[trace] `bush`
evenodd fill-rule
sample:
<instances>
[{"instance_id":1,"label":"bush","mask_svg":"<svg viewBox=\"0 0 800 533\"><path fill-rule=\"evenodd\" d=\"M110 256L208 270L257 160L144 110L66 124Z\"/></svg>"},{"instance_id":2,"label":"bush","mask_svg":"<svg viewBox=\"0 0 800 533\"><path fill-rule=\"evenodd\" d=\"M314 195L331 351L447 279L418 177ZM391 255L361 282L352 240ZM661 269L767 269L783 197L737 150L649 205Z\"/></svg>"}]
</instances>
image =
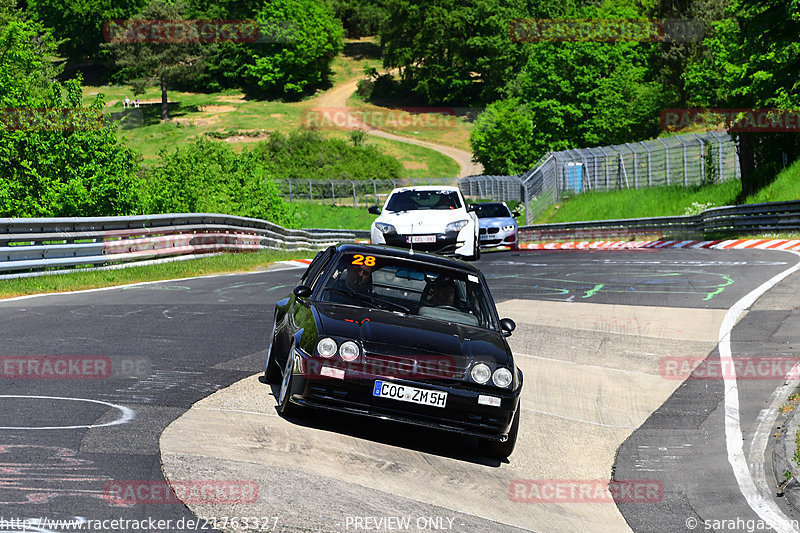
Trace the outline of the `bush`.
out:
<instances>
[{"instance_id":1,"label":"bush","mask_svg":"<svg viewBox=\"0 0 800 533\"><path fill-rule=\"evenodd\" d=\"M479 115L470 134L470 140L475 160L483 165L486 174L507 175L516 174L528 169L535 163L538 156L535 152L534 143L534 130L530 110L516 98L494 102L489 105L484 112Z\"/></svg>"},{"instance_id":2,"label":"bush","mask_svg":"<svg viewBox=\"0 0 800 533\"><path fill-rule=\"evenodd\" d=\"M189 212L211 212L259 218L289 227L297 225L293 212L282 199L275 184L278 179L371 179L399 178L402 167L395 158L383 154L373 146L355 146L341 139L326 139L316 132L298 131L288 135L272 133L269 139L256 144L252 150L236 154L226 143L202 139L170 153L163 151L158 165L146 171L141 194L144 213Z\"/></svg>"},{"instance_id":3,"label":"bush","mask_svg":"<svg viewBox=\"0 0 800 533\"><path fill-rule=\"evenodd\" d=\"M276 189L268 166L259 164L247 153L238 156L224 143L201 139L170 154L162 150L160 164L148 170L143 190L144 209L145 213L192 212L209 212L254 217L272 221L282 225L289 221L287 209Z\"/></svg>"},{"instance_id":4,"label":"bush","mask_svg":"<svg viewBox=\"0 0 800 533\"><path fill-rule=\"evenodd\" d=\"M399 178L402 172L402 166L395 158L382 153L375 146L369 145L356 146L341 139L327 139L315 131L300 130L287 135L277 132L271 134L269 140L257 144L253 150L253 155L263 161L274 165L277 179L332 179L336 180L349 179L382 179Z\"/></svg>"}]
</instances>

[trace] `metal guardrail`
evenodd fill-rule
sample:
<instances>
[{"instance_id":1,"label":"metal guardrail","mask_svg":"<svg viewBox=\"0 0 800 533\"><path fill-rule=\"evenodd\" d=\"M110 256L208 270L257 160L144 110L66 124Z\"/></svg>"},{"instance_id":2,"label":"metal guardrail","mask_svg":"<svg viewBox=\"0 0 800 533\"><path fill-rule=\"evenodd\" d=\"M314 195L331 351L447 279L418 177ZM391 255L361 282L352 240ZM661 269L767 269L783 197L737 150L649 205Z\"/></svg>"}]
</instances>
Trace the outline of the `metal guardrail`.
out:
<instances>
[{"instance_id":1,"label":"metal guardrail","mask_svg":"<svg viewBox=\"0 0 800 533\"><path fill-rule=\"evenodd\" d=\"M60 267L97 266L159 258L268 249L291 250L310 250L321 249L335 243L355 241L355 232L335 230L318 230L312 231L287 229L267 221L250 218L216 214L192 213L122 217L32 218L0 218L0 272L40 271Z\"/></svg>"},{"instance_id":2,"label":"metal guardrail","mask_svg":"<svg viewBox=\"0 0 800 533\"><path fill-rule=\"evenodd\" d=\"M702 238L713 235L800 231L800 201L779 202L710 208L696 215L610 220L534 225L520 227L520 242L549 241L564 239L610 239L635 240L643 238Z\"/></svg>"},{"instance_id":3,"label":"metal guardrail","mask_svg":"<svg viewBox=\"0 0 800 533\"><path fill-rule=\"evenodd\" d=\"M229 252L253 251L267 249L294 250L316 250L338 243L369 239L369 231L320 229L300 230L287 229L264 220L218 214L192 213L124 217L70 218L0 218L0 272L44 271L62 267L81 267L128 263L152 259ZM800 200L711 208L697 215L579 222L525 226L520 228L520 242L586 239L612 239L633 240L641 238L700 238L710 235L800 231Z\"/></svg>"}]
</instances>

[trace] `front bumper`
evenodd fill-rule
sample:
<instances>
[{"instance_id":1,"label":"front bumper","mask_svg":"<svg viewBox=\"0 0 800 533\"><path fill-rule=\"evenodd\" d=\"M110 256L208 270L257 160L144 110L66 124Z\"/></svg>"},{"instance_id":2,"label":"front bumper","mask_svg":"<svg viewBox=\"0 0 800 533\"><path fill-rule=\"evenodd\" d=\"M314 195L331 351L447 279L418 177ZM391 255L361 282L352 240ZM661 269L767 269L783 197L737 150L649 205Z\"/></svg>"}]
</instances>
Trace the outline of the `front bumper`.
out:
<instances>
[{"instance_id":1,"label":"front bumper","mask_svg":"<svg viewBox=\"0 0 800 533\"><path fill-rule=\"evenodd\" d=\"M413 380L383 376L359 374L347 375L342 379L319 376L318 371L324 363L317 358L312 359L295 349L295 357L302 359L301 365L296 364L290 401L302 406L364 416L452 432L501 442L505 441L519 402L520 386L515 390L505 390L489 387L479 389L462 381L449 379ZM423 405L387 398L373 396L374 383L377 379L424 389L447 392L446 407L438 407ZM500 406L486 406L478 403L478 395L488 395L500 399Z\"/></svg>"},{"instance_id":2,"label":"front bumper","mask_svg":"<svg viewBox=\"0 0 800 533\"><path fill-rule=\"evenodd\" d=\"M518 230L516 229L504 231L500 228L480 228L479 235L480 246L483 248L502 246L516 247L518 244Z\"/></svg>"},{"instance_id":3,"label":"front bumper","mask_svg":"<svg viewBox=\"0 0 800 533\"><path fill-rule=\"evenodd\" d=\"M415 250L443 255L454 255L458 253L459 249L465 246L465 241L458 241L459 232L454 231L450 232L433 234L415 234L415 235L395 233L383 234L386 245L404 248L412 248L412 244L409 240L413 237L426 237L435 239L435 242L417 242L413 243L413 249Z\"/></svg>"}]
</instances>

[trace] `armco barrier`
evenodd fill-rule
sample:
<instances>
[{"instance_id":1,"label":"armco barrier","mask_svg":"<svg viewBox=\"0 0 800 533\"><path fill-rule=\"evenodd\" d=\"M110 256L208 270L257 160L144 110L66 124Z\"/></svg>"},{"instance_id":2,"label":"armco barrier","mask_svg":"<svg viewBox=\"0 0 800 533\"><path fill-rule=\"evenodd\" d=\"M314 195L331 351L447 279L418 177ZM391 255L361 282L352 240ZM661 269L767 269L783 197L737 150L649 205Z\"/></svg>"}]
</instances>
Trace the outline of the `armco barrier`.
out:
<instances>
[{"instance_id":1,"label":"armco barrier","mask_svg":"<svg viewBox=\"0 0 800 533\"><path fill-rule=\"evenodd\" d=\"M686 239L703 239L711 237L771 232L789 232L800 231L800 201L779 202L710 208L697 215L611 220L534 225L520 227L520 244L565 240L599 240Z\"/></svg>"},{"instance_id":2,"label":"armco barrier","mask_svg":"<svg viewBox=\"0 0 800 533\"><path fill-rule=\"evenodd\" d=\"M352 242L357 238L353 232L334 230L322 230L308 231L287 229L267 221L257 219L215 214L194 213L135 216L128 217L26 218L0 219L0 272L38 271L60 267L96 266L159 258L227 252L255 251L265 249L290 250L310 250L321 249L340 242Z\"/></svg>"}]
</instances>

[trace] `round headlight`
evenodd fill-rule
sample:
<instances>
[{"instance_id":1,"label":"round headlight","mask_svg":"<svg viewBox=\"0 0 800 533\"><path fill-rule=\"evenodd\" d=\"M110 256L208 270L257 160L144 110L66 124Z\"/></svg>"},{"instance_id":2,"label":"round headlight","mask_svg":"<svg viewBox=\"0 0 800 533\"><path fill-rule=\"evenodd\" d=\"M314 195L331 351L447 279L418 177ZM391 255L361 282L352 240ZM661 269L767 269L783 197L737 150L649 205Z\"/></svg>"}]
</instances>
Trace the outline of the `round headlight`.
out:
<instances>
[{"instance_id":1,"label":"round headlight","mask_svg":"<svg viewBox=\"0 0 800 533\"><path fill-rule=\"evenodd\" d=\"M343 360L348 361L352 361L359 357L360 351L358 345L352 341L346 341L340 346L339 350L339 354Z\"/></svg>"},{"instance_id":2,"label":"round headlight","mask_svg":"<svg viewBox=\"0 0 800 533\"><path fill-rule=\"evenodd\" d=\"M502 230L508 232L506 231L511 231L515 229L515 226L511 225L507 225L502 227Z\"/></svg>"},{"instance_id":3,"label":"round headlight","mask_svg":"<svg viewBox=\"0 0 800 533\"><path fill-rule=\"evenodd\" d=\"M478 383L483 384L488 382L491 376L491 370L487 364L483 363L479 363L474 365L470 372L472 379Z\"/></svg>"},{"instance_id":4,"label":"round headlight","mask_svg":"<svg viewBox=\"0 0 800 533\"><path fill-rule=\"evenodd\" d=\"M328 358L332 357L336 353L337 349L337 344L333 339L329 338L323 338L318 342L317 347L317 351L320 356Z\"/></svg>"},{"instance_id":5,"label":"round headlight","mask_svg":"<svg viewBox=\"0 0 800 533\"><path fill-rule=\"evenodd\" d=\"M493 374L492 379L495 385L501 388L505 388L509 386L512 382L513 378L511 371L507 368L501 367L496 370Z\"/></svg>"}]
</instances>

